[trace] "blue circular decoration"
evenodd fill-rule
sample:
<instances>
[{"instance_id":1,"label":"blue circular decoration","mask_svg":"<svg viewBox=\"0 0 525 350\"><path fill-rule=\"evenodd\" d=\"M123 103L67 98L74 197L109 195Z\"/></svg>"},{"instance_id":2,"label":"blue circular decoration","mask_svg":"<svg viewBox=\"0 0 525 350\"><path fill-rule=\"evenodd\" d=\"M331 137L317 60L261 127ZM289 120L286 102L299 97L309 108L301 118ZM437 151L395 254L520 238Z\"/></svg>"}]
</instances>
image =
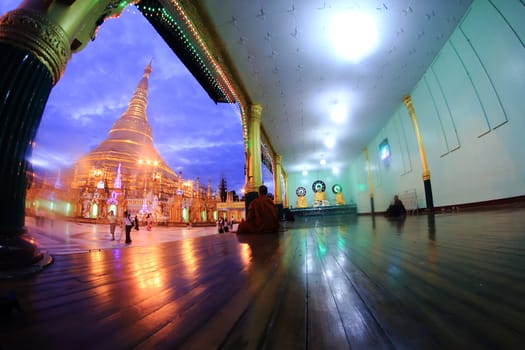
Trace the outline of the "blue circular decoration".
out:
<instances>
[{"instance_id":1,"label":"blue circular decoration","mask_svg":"<svg viewBox=\"0 0 525 350\"><path fill-rule=\"evenodd\" d=\"M300 197L304 197L305 196L307 191L306 190L304 187L298 187L296 190L296 195Z\"/></svg>"}]
</instances>

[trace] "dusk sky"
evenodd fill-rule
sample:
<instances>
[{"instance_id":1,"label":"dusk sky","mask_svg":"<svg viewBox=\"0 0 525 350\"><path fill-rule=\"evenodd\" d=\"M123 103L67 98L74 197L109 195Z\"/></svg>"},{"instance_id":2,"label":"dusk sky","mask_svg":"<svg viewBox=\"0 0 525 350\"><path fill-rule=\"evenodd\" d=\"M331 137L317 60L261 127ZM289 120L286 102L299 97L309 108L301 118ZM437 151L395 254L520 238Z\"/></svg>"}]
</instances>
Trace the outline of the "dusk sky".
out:
<instances>
[{"instance_id":1,"label":"dusk sky","mask_svg":"<svg viewBox=\"0 0 525 350\"><path fill-rule=\"evenodd\" d=\"M235 105L225 104L215 104L182 63L134 6L128 6L119 18L107 20L99 29L96 39L83 50L73 55L66 68L64 75L51 92L37 135L32 159L35 166L43 167L52 172L72 165L76 159L87 153L106 138L112 125L124 112L148 63L152 60L152 72L150 76L147 114L152 130L155 146L168 165L177 172L182 169L184 179L195 179L198 175L204 185L210 180L215 191L221 175L227 179L228 190L240 192L244 185L244 157L241 120ZM21 0L1 0L0 13L4 13L16 8ZM273 188L269 172L265 170L263 175L265 183Z\"/></svg>"}]
</instances>

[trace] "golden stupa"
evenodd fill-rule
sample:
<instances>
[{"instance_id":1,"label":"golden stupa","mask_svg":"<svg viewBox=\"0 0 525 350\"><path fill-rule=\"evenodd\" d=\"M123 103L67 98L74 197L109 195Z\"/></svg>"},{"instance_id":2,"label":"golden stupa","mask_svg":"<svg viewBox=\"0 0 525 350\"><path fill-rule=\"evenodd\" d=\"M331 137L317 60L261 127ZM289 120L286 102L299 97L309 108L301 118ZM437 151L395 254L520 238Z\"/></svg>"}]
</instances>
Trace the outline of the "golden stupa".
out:
<instances>
[{"instance_id":1,"label":"golden stupa","mask_svg":"<svg viewBox=\"0 0 525 350\"><path fill-rule=\"evenodd\" d=\"M176 190L177 174L168 166L154 146L152 133L146 113L148 90L148 79L152 70L151 62L146 67L126 110L114 124L109 132L108 137L93 150L79 159L71 170L71 188L77 189L90 199L99 195L115 193L121 198L141 200L147 197L150 201L154 198L158 200L165 200Z\"/></svg>"}]
</instances>

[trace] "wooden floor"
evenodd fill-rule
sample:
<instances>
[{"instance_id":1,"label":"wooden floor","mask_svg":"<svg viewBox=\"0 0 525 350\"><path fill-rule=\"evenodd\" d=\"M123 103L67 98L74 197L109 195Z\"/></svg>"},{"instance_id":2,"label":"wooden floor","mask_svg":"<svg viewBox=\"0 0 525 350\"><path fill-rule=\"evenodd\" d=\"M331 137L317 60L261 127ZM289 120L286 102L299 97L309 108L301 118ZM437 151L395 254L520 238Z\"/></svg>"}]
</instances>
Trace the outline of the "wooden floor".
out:
<instances>
[{"instance_id":1,"label":"wooden floor","mask_svg":"<svg viewBox=\"0 0 525 350\"><path fill-rule=\"evenodd\" d=\"M2 315L0 322L0 349L288 349L523 349L525 345L525 208L507 210L409 217L404 221L389 221L382 217L346 216L309 217L286 224L278 235L239 237L231 233L147 246L113 249L55 257L55 262L40 273L21 280L0 281L0 293L5 296L11 291L16 294L23 310Z\"/></svg>"}]
</instances>

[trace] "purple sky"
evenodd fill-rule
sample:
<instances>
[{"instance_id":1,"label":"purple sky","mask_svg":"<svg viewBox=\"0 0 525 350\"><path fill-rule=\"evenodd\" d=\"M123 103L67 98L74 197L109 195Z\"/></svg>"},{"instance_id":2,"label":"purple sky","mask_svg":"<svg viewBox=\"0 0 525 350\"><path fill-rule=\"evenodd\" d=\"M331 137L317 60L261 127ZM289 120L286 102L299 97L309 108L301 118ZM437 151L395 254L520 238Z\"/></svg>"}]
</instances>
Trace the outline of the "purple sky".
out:
<instances>
[{"instance_id":1,"label":"purple sky","mask_svg":"<svg viewBox=\"0 0 525 350\"><path fill-rule=\"evenodd\" d=\"M244 153L240 117L235 107L228 104L215 104L182 63L134 6L128 6L119 18L108 20L100 27L96 39L83 50L73 55L62 78L52 90L38 132L33 157L34 164L53 171L70 166L78 158L88 152L105 139L112 125L124 112L149 60L153 60L150 78L147 114L152 130L155 146L168 165L177 172L182 169L184 179L195 179L198 175L204 184L210 179L215 190L221 176L227 178L228 188L239 193L244 185ZM17 7L21 0L1 0L0 13L5 13ZM264 182L272 189L271 174L264 168Z\"/></svg>"}]
</instances>

